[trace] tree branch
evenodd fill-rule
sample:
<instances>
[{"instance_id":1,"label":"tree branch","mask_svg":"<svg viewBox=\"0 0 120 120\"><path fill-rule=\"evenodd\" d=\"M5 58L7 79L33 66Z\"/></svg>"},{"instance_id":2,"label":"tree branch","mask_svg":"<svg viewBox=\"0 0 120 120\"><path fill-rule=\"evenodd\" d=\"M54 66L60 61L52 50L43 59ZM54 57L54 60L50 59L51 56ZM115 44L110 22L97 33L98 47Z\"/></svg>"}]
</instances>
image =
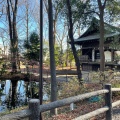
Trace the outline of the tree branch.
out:
<instances>
[{"instance_id":1,"label":"tree branch","mask_svg":"<svg viewBox=\"0 0 120 120\"><path fill-rule=\"evenodd\" d=\"M105 0L103 5L103 9L105 9L106 4L107 0Z\"/></svg>"},{"instance_id":2,"label":"tree branch","mask_svg":"<svg viewBox=\"0 0 120 120\"><path fill-rule=\"evenodd\" d=\"M10 1L10 2L12 10L13 12L14 8L11 0Z\"/></svg>"}]
</instances>

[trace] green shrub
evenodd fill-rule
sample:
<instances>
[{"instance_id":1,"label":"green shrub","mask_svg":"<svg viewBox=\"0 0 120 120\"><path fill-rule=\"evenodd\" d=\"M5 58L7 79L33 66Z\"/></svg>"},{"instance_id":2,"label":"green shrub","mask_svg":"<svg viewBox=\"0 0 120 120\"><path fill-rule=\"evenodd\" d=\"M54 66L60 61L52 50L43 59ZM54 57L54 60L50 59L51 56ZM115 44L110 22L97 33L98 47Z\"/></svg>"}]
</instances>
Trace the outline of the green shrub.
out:
<instances>
[{"instance_id":1,"label":"green shrub","mask_svg":"<svg viewBox=\"0 0 120 120\"><path fill-rule=\"evenodd\" d=\"M85 89L83 85L80 86L78 80L75 78L73 78L73 79L67 82L64 82L61 86L61 90L58 92L60 93L59 96L61 98L65 98L78 95L79 94L81 94L85 92Z\"/></svg>"},{"instance_id":2,"label":"green shrub","mask_svg":"<svg viewBox=\"0 0 120 120\"><path fill-rule=\"evenodd\" d=\"M112 88L120 88L120 81L118 80L114 80L116 81L113 81L111 85L112 85ZM112 96L115 97L116 97L120 96L120 92L118 92L114 91L116 92L112 92Z\"/></svg>"}]
</instances>

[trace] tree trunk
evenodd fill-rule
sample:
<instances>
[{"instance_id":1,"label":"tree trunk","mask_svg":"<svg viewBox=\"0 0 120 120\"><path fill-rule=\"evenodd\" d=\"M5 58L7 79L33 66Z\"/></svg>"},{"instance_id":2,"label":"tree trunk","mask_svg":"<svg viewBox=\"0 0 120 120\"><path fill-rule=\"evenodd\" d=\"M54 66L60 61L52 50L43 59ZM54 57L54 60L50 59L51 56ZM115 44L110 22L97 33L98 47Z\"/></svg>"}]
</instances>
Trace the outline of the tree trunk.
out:
<instances>
[{"instance_id":1,"label":"tree trunk","mask_svg":"<svg viewBox=\"0 0 120 120\"><path fill-rule=\"evenodd\" d=\"M99 45L100 49L100 71L104 71L105 67L105 62L104 49L104 24L103 15L100 15L100 41Z\"/></svg>"},{"instance_id":2,"label":"tree trunk","mask_svg":"<svg viewBox=\"0 0 120 120\"><path fill-rule=\"evenodd\" d=\"M28 36L29 38L29 21L28 8L28 3L27 1L26 10L26 30L27 42L28 44L28 38L29 40ZM26 63L26 69L28 75L28 59ZM28 54L28 50L27 48L27 52Z\"/></svg>"},{"instance_id":3,"label":"tree trunk","mask_svg":"<svg viewBox=\"0 0 120 120\"><path fill-rule=\"evenodd\" d=\"M19 70L18 64L17 63L19 59L17 58L19 57L18 52L18 38L17 34L16 21L17 12L18 0L15 0L15 5L13 5L11 1L7 0L7 12L9 27L10 40L11 46L10 44L11 48L11 58L12 68L12 72L17 72L17 67Z\"/></svg>"},{"instance_id":4,"label":"tree trunk","mask_svg":"<svg viewBox=\"0 0 120 120\"><path fill-rule=\"evenodd\" d=\"M39 76L40 74L39 79L40 79L39 82L39 95L40 105L42 105L43 101L43 0L40 0L40 48L39 55L40 53L39 58ZM38 119L42 120L42 114L40 111L40 118Z\"/></svg>"},{"instance_id":5,"label":"tree trunk","mask_svg":"<svg viewBox=\"0 0 120 120\"><path fill-rule=\"evenodd\" d=\"M108 0L104 0L103 4L101 0L97 0L98 2L99 11L100 13L99 12L100 24L99 22L100 26L100 29L99 27L100 33L100 38L99 45L100 49L99 47L100 55L100 71L104 71L105 67L105 62L104 49L104 10L106 5L106 1Z\"/></svg>"},{"instance_id":6,"label":"tree trunk","mask_svg":"<svg viewBox=\"0 0 120 120\"><path fill-rule=\"evenodd\" d=\"M54 32L53 31L54 35L53 34L54 38L53 36L53 42L55 46L56 36L56 20L53 20L53 24Z\"/></svg>"},{"instance_id":7,"label":"tree trunk","mask_svg":"<svg viewBox=\"0 0 120 120\"><path fill-rule=\"evenodd\" d=\"M77 71L79 82L81 85L81 80L82 76L80 68L80 63L79 58L78 58L76 49L74 43L73 32L73 28L72 15L71 7L70 2L69 0L66 0L67 4L68 11L68 15L69 27L69 38L71 41L71 46L74 57L76 65Z\"/></svg>"},{"instance_id":8,"label":"tree trunk","mask_svg":"<svg viewBox=\"0 0 120 120\"><path fill-rule=\"evenodd\" d=\"M48 9L49 13L48 12L49 21L49 44L50 58L50 64L51 78L51 102L58 100L57 99L57 86L56 73L55 62L54 51L54 47L53 32L53 19L52 4L52 0L48 0L49 11ZM56 110L54 109L55 110L51 110L51 115L56 114Z\"/></svg>"},{"instance_id":9,"label":"tree trunk","mask_svg":"<svg viewBox=\"0 0 120 120\"><path fill-rule=\"evenodd\" d=\"M18 81L11 80L12 88L11 103L11 105L14 109L16 105L16 98L17 100L16 95L17 83Z\"/></svg>"}]
</instances>

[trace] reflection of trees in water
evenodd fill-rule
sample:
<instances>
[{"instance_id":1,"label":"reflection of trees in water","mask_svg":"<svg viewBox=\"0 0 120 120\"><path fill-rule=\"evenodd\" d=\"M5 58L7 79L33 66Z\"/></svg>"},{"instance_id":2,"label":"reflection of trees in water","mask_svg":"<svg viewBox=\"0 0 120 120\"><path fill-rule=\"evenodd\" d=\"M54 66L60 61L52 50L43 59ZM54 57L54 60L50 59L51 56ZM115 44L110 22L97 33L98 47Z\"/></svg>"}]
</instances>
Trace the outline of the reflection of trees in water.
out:
<instances>
[{"instance_id":1,"label":"reflection of trees in water","mask_svg":"<svg viewBox=\"0 0 120 120\"><path fill-rule=\"evenodd\" d=\"M26 96L29 98L38 98L39 97L38 94L38 88L39 86L35 83L37 82L28 82L26 85L25 83L26 87Z\"/></svg>"},{"instance_id":2,"label":"reflection of trees in water","mask_svg":"<svg viewBox=\"0 0 120 120\"><path fill-rule=\"evenodd\" d=\"M15 92L13 88L12 82L10 82L9 90L8 90L8 94L6 93L6 90L5 90L6 98L5 98L5 101L3 101L5 105L7 106L8 109L11 109L13 107L12 104L14 104L14 107L15 107L15 103L14 103L15 102L14 99L12 100L13 97ZM5 89L5 88L4 88ZM13 91L12 90L13 90ZM13 93L12 93L13 92ZM13 101L14 101L14 102Z\"/></svg>"},{"instance_id":3,"label":"reflection of trees in water","mask_svg":"<svg viewBox=\"0 0 120 120\"><path fill-rule=\"evenodd\" d=\"M11 80L10 82L10 86L8 92L8 94L6 94L6 98L4 102L4 104L8 107L6 108L10 109L23 105L25 102L23 98L24 98L26 97L22 94L24 93L21 93L21 87L25 87L22 85L22 81L18 82L18 80L15 81ZM18 84L19 82L19 86Z\"/></svg>"},{"instance_id":4,"label":"reflection of trees in water","mask_svg":"<svg viewBox=\"0 0 120 120\"><path fill-rule=\"evenodd\" d=\"M5 84L3 83L1 83L0 92L0 105L2 102L1 97L3 94L3 92Z\"/></svg>"},{"instance_id":5,"label":"reflection of trees in water","mask_svg":"<svg viewBox=\"0 0 120 120\"><path fill-rule=\"evenodd\" d=\"M25 104L27 104L28 100L28 99L29 95L28 97L29 90L28 85L29 87L29 82L25 82L24 86L25 88Z\"/></svg>"},{"instance_id":6,"label":"reflection of trees in water","mask_svg":"<svg viewBox=\"0 0 120 120\"><path fill-rule=\"evenodd\" d=\"M11 80L12 88L11 92L12 90L11 97L11 105L14 109L15 108L17 99L16 100L17 96L16 92L17 88L17 82L19 81L15 81Z\"/></svg>"},{"instance_id":7,"label":"reflection of trees in water","mask_svg":"<svg viewBox=\"0 0 120 120\"><path fill-rule=\"evenodd\" d=\"M7 108L11 108L11 103L10 105L11 99L11 92L12 94L11 87L11 83L10 81L10 86L8 94L9 95L5 97L7 97L5 100L5 102L7 106Z\"/></svg>"},{"instance_id":8,"label":"reflection of trees in water","mask_svg":"<svg viewBox=\"0 0 120 120\"><path fill-rule=\"evenodd\" d=\"M21 106L27 104L29 99L32 98L38 98L39 96L38 97L39 88L39 84L36 84L38 83L32 81L30 82L25 81L21 80L22 81L15 80L17 81L13 80L6 80L5 82L4 80L4 85L5 86L1 87L1 82L0 85L0 91L1 91L0 93L4 93L5 95L6 96L1 96L0 94L0 98L2 101L0 106L5 106L6 109L6 106L9 110L10 109Z\"/></svg>"},{"instance_id":9,"label":"reflection of trees in water","mask_svg":"<svg viewBox=\"0 0 120 120\"><path fill-rule=\"evenodd\" d=\"M7 107L11 109L12 108L19 107L19 106L27 104L29 98L38 98L37 94L36 93L36 89L35 91L36 87L35 89L36 85L35 82L30 82L32 83L28 82L24 82L24 84L22 84L22 81L18 83L17 79L15 82L15 80L11 80L10 89L9 88L9 93L8 97L6 101L7 105ZM24 96L23 93L21 91L21 89L22 87L26 88L24 90Z\"/></svg>"}]
</instances>

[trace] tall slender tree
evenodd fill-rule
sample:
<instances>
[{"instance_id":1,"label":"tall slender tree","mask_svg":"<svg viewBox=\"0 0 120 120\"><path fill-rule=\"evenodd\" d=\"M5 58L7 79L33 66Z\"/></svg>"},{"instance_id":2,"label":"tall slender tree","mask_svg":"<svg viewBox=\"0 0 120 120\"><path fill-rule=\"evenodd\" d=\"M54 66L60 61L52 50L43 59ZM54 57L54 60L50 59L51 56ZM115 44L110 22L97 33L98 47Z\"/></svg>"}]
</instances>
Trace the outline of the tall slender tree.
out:
<instances>
[{"instance_id":1,"label":"tall slender tree","mask_svg":"<svg viewBox=\"0 0 120 120\"><path fill-rule=\"evenodd\" d=\"M79 58L78 58L76 49L74 43L73 31L73 27L72 14L71 5L69 0L66 0L66 3L68 11L68 17L69 31L68 31L70 42L71 40L71 46L72 50L75 60L77 71L79 82L80 83L81 83L82 73L81 75L80 65Z\"/></svg>"},{"instance_id":2,"label":"tall slender tree","mask_svg":"<svg viewBox=\"0 0 120 120\"><path fill-rule=\"evenodd\" d=\"M105 66L105 62L104 49L104 12L106 4L106 1L108 0L104 0L103 4L102 1L103 0L97 0L98 2L99 12L98 16L99 14L100 22L100 29L99 27L100 31L100 39L99 44L100 58L100 62L101 60L100 65L100 71L104 71Z\"/></svg>"},{"instance_id":3,"label":"tall slender tree","mask_svg":"<svg viewBox=\"0 0 120 120\"><path fill-rule=\"evenodd\" d=\"M92 12L94 12L97 16L98 14L99 20L99 24L100 28L99 26L100 36L99 44L100 58L100 71L104 71L105 67L105 63L104 48L104 42L105 40L104 35L106 31L105 32L104 26L104 22L107 21L111 22L111 23L114 21L110 21L113 19L118 16L119 7L118 6L120 3L119 1L113 0L108 0L110 1L106 0L97 0L96 2L93 0L91 0L92 5L93 3Z\"/></svg>"},{"instance_id":4,"label":"tall slender tree","mask_svg":"<svg viewBox=\"0 0 120 120\"><path fill-rule=\"evenodd\" d=\"M58 100L57 99L57 87L56 72L55 62L54 51L54 47L53 32L53 17L52 4L52 0L48 0L48 7L49 5L48 9L49 23L49 44L50 58L50 64L51 78L51 102ZM54 114L56 114L56 110L51 110L51 115Z\"/></svg>"},{"instance_id":5,"label":"tall slender tree","mask_svg":"<svg viewBox=\"0 0 120 120\"><path fill-rule=\"evenodd\" d=\"M39 76L40 74L39 78L40 76L39 85L39 95L40 105L42 105L43 99L43 0L40 0L40 46L39 59ZM42 115L40 112L40 120L42 120Z\"/></svg>"},{"instance_id":6,"label":"tall slender tree","mask_svg":"<svg viewBox=\"0 0 120 120\"><path fill-rule=\"evenodd\" d=\"M7 0L7 14L9 26L9 30L10 40L11 47L10 45L11 55L12 62L11 60L12 66L12 72L17 72L17 69L19 69L18 64L18 38L16 24L17 9L18 5L18 0L15 0L14 2L10 0Z\"/></svg>"},{"instance_id":7,"label":"tall slender tree","mask_svg":"<svg viewBox=\"0 0 120 120\"><path fill-rule=\"evenodd\" d=\"M54 40L53 38L54 46L56 42L56 31L57 33L56 27L58 26L56 26L58 18L58 15L60 11L59 6L59 2L61 1L57 0L53 0L53 6L52 4L53 14L53 36ZM42 0L44 1L45 8L48 14L48 5L46 0Z\"/></svg>"}]
</instances>

